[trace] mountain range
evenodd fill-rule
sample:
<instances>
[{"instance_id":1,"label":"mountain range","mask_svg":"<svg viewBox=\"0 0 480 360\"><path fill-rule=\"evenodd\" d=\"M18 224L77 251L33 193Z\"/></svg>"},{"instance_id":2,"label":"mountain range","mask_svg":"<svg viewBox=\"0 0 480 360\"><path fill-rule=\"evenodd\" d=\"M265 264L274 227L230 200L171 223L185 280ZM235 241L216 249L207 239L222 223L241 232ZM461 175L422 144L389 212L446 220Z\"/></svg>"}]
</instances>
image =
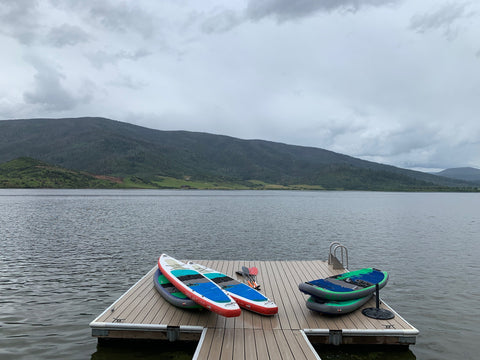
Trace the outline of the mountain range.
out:
<instances>
[{"instance_id":1,"label":"mountain range","mask_svg":"<svg viewBox=\"0 0 480 360\"><path fill-rule=\"evenodd\" d=\"M451 168L438 172L432 174L436 175L446 177L453 179L457 179L462 180L479 183L480 181L480 169L469 167L460 167L458 168Z\"/></svg>"},{"instance_id":2,"label":"mountain range","mask_svg":"<svg viewBox=\"0 0 480 360\"><path fill-rule=\"evenodd\" d=\"M184 131L164 131L151 129L123 122L97 117L80 118L0 120L0 164L22 157L33 158L52 165L99 176L120 178L125 182L136 184L140 187L199 187L188 185L200 182L213 184L224 183L241 185L247 188L261 188L271 184L286 188L310 187L325 189L422 191L427 190L476 189L480 181L468 181L430 174L367 161L319 148L290 145L262 140L245 140L221 135ZM168 185L171 179L176 179L175 185Z\"/></svg>"}]
</instances>

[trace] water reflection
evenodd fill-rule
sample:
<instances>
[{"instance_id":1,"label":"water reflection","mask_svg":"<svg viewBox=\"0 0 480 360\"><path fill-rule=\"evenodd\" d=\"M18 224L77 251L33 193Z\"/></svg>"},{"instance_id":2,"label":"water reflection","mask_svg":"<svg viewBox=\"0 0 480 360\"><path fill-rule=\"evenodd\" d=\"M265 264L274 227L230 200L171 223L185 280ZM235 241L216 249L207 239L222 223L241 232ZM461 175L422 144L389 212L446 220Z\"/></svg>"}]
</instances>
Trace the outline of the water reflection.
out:
<instances>
[{"instance_id":1,"label":"water reflection","mask_svg":"<svg viewBox=\"0 0 480 360\"><path fill-rule=\"evenodd\" d=\"M330 242L339 241L348 246L350 269L373 266L390 271L390 281L381 297L420 331L417 343L409 352L355 352L351 354L344 349L336 348L322 356L365 356L362 358L414 359L415 355L423 360L463 358L472 359L477 356L478 320L480 316L478 279L480 275L478 238L480 233L479 194L420 194L352 192L301 192L195 191L13 190L0 190L0 359L84 359L90 356L99 359L136 358L145 349L120 350L97 347L97 340L92 338L88 324L156 264L156 257L164 251L177 258L194 259L256 260L325 259ZM158 355L156 347L150 355Z\"/></svg>"},{"instance_id":2,"label":"water reflection","mask_svg":"<svg viewBox=\"0 0 480 360\"><path fill-rule=\"evenodd\" d=\"M366 346L346 345L342 346L318 345L313 346L322 360L415 360L416 358L412 351L405 347L395 346Z\"/></svg>"},{"instance_id":3,"label":"water reflection","mask_svg":"<svg viewBox=\"0 0 480 360\"><path fill-rule=\"evenodd\" d=\"M189 360L193 358L198 342L184 342L180 343L163 341L130 341L122 339L123 340L107 341L103 342L97 346L97 351L91 355L91 360L129 360L133 359L152 360Z\"/></svg>"}]
</instances>

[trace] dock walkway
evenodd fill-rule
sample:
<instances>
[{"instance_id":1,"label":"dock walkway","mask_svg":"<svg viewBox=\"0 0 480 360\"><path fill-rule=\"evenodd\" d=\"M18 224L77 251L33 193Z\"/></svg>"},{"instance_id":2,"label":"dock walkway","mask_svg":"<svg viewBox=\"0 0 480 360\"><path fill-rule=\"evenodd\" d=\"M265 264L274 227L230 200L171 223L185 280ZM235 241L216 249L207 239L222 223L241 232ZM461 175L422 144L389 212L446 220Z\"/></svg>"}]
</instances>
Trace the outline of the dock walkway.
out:
<instances>
[{"instance_id":1,"label":"dock walkway","mask_svg":"<svg viewBox=\"0 0 480 360\"><path fill-rule=\"evenodd\" d=\"M194 358L201 359L320 359L313 348L312 343L329 344L383 344L406 345L414 344L418 331L384 302L380 306L396 313L392 320L374 320L363 315L361 309L349 314L334 317L322 315L308 310L305 305L307 297L298 290L298 284L308 280L334 275L344 271L335 270L324 261L246 261L196 260L196 262L217 270L235 278L242 279L235 272L245 266L249 267L256 266L259 270L257 278L264 294L275 302L279 308L278 314L271 316L263 316L244 310L240 316L235 318L226 318L206 310L186 310L177 308L169 304L158 294L153 285L153 276L156 266L91 323L92 336L100 338L157 339L161 340L180 341L188 340L199 341ZM375 307L375 297L361 308Z\"/></svg>"}]
</instances>

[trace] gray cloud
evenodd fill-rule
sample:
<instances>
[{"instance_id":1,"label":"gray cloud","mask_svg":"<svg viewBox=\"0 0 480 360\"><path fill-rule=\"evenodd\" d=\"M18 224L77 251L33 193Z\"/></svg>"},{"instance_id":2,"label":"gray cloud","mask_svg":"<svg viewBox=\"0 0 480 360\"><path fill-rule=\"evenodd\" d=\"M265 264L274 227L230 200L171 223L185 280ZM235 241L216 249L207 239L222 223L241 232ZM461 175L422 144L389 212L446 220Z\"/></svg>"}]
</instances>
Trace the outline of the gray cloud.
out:
<instances>
[{"instance_id":1,"label":"gray cloud","mask_svg":"<svg viewBox=\"0 0 480 360\"><path fill-rule=\"evenodd\" d=\"M201 26L201 30L206 33L223 33L247 21L258 21L264 18L271 17L275 18L278 22L282 22L304 18L323 12L341 11L348 12L355 12L359 10L363 7L374 6L386 6L403 0L294 0L249 0L246 9L242 12L229 9L216 9L213 14L207 15Z\"/></svg>"},{"instance_id":2,"label":"gray cloud","mask_svg":"<svg viewBox=\"0 0 480 360\"><path fill-rule=\"evenodd\" d=\"M13 37L23 44L30 44L34 42L37 37L38 22L37 1L33 0L20 0L16 1L4 0L0 0L0 33Z\"/></svg>"},{"instance_id":3,"label":"gray cloud","mask_svg":"<svg viewBox=\"0 0 480 360\"><path fill-rule=\"evenodd\" d=\"M53 27L47 35L46 39L46 43L56 47L73 46L85 42L89 42L90 36L86 32L79 27L66 24L63 24L59 26Z\"/></svg>"},{"instance_id":4,"label":"gray cloud","mask_svg":"<svg viewBox=\"0 0 480 360\"><path fill-rule=\"evenodd\" d=\"M87 6L91 6L88 12L90 17L98 23L111 30L112 31L119 31L121 32L134 31L142 35L143 37L148 38L152 36L154 32L154 18L145 11L131 3L123 3L102 1L100 2L96 2L92 7L90 1Z\"/></svg>"},{"instance_id":5,"label":"gray cloud","mask_svg":"<svg viewBox=\"0 0 480 360\"><path fill-rule=\"evenodd\" d=\"M62 86L61 81L64 76L55 69L37 60L33 60L31 61L37 72L34 77L34 81L33 90L24 92L24 100L29 104L36 104L47 110L66 110L71 109L75 106L75 101L72 95Z\"/></svg>"},{"instance_id":6,"label":"gray cloud","mask_svg":"<svg viewBox=\"0 0 480 360\"><path fill-rule=\"evenodd\" d=\"M79 27L66 24L52 27L48 33L45 33L45 28L51 27L43 22L47 22L46 15L51 8L47 2L40 3L34 0L20 0L16 1L0 0L0 19L1 23L0 32L17 40L21 43L27 45L33 45L41 42L48 45L52 45L56 47L62 47L68 45L73 45L87 41L89 37L86 32Z\"/></svg>"},{"instance_id":7,"label":"gray cloud","mask_svg":"<svg viewBox=\"0 0 480 360\"><path fill-rule=\"evenodd\" d=\"M475 15L475 11L468 11L469 3L448 3L431 12L413 16L410 22L409 28L419 33L425 33L434 30L440 30L447 39L452 40L457 36L460 20L466 19Z\"/></svg>"},{"instance_id":8,"label":"gray cloud","mask_svg":"<svg viewBox=\"0 0 480 360\"><path fill-rule=\"evenodd\" d=\"M138 80L134 79L133 77L128 75L123 74L119 76L118 77L118 78L110 82L110 84L115 86L122 87L134 90L139 90L143 88L147 85L145 82Z\"/></svg>"},{"instance_id":9,"label":"gray cloud","mask_svg":"<svg viewBox=\"0 0 480 360\"><path fill-rule=\"evenodd\" d=\"M35 68L36 72L34 78L33 89L28 91L24 92L23 98L27 104L37 105L42 109L48 111L62 111L74 109L78 102L88 102L90 99L90 95L86 94L76 97L62 85L62 80L64 80L65 76L49 64L37 57L29 56L26 60Z\"/></svg>"},{"instance_id":10,"label":"gray cloud","mask_svg":"<svg viewBox=\"0 0 480 360\"><path fill-rule=\"evenodd\" d=\"M366 142L363 147L363 152L360 156L368 157L375 156L382 156L386 157L393 156L401 157L403 155L410 153L420 153L431 147L433 142L434 143L440 140L436 130L423 126L417 124L417 126L408 125L391 130L386 130L381 136L365 137Z\"/></svg>"},{"instance_id":11,"label":"gray cloud","mask_svg":"<svg viewBox=\"0 0 480 360\"><path fill-rule=\"evenodd\" d=\"M263 0L265 1L250 0L246 11L247 17L253 20L259 20L268 17L274 17L280 22L307 17L319 12L329 12L339 10L354 12L363 7L374 6L383 6L398 2L398 0L309 0Z\"/></svg>"},{"instance_id":12,"label":"gray cloud","mask_svg":"<svg viewBox=\"0 0 480 360\"><path fill-rule=\"evenodd\" d=\"M125 60L136 61L144 57L148 56L152 54L151 52L145 49L139 49L132 52L124 51L124 50L114 53L108 53L102 50L92 53L87 56L91 63L97 68L101 69L107 64L115 64L121 60Z\"/></svg>"},{"instance_id":13,"label":"gray cloud","mask_svg":"<svg viewBox=\"0 0 480 360\"><path fill-rule=\"evenodd\" d=\"M201 28L203 32L208 33L220 33L228 31L238 25L243 21L243 17L236 12L231 10L224 9L210 16L202 23Z\"/></svg>"}]
</instances>

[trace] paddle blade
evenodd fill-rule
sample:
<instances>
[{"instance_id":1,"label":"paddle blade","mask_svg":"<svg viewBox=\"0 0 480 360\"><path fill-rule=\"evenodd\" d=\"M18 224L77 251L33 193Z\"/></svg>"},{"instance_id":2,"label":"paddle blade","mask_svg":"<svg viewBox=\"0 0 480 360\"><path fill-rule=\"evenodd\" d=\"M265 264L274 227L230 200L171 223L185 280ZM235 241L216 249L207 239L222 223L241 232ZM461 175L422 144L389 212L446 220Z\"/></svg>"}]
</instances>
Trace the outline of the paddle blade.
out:
<instances>
[{"instance_id":1,"label":"paddle blade","mask_svg":"<svg viewBox=\"0 0 480 360\"><path fill-rule=\"evenodd\" d=\"M247 280L247 285L252 288L258 290L260 290L260 285L258 285L255 281L251 280Z\"/></svg>"},{"instance_id":2,"label":"paddle blade","mask_svg":"<svg viewBox=\"0 0 480 360\"><path fill-rule=\"evenodd\" d=\"M258 268L254 267L250 267L252 268L249 268L249 274L255 276L258 274Z\"/></svg>"}]
</instances>

